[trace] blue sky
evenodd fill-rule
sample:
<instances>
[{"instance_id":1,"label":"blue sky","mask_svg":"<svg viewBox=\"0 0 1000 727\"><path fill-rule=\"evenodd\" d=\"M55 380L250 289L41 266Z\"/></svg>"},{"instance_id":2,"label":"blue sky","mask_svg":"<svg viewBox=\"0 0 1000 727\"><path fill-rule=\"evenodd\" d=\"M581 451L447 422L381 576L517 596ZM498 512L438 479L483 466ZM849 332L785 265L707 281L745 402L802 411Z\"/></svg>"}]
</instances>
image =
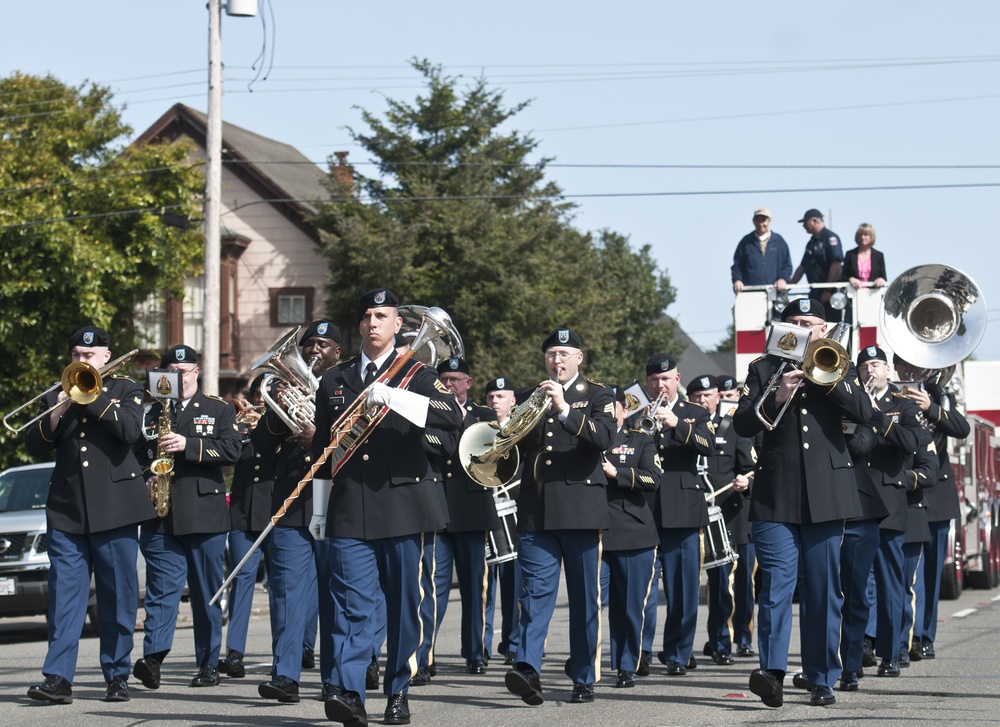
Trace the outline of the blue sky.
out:
<instances>
[{"instance_id":1,"label":"blue sky","mask_svg":"<svg viewBox=\"0 0 1000 727\"><path fill-rule=\"evenodd\" d=\"M1000 195L1000 158L995 119L1000 118L1000 4L977 2L712 2L509 2L492 5L448 1L360 3L273 0L261 19L223 18L224 116L227 121L295 146L320 165L335 150L347 149L359 171L373 173L362 150L352 145L345 127L361 128L357 106L379 113L386 97L411 101L422 87L407 59L428 58L453 76L482 77L505 92L508 103L532 102L511 124L539 140L539 155L554 158L549 175L579 207L574 223L581 231L608 228L627 235L635 246L649 244L660 268L668 271L679 297L669 311L700 344L709 348L722 338L732 315L729 269L736 242L750 230L753 208L768 206L797 263L808 237L796 221L812 206L828 215L829 226L849 242L862 221L873 224L891 276L913 265L939 261L974 276L985 294L992 321L976 357L1000 359L1000 278L991 244L997 234L990 218ZM0 48L2 72L50 73L72 85L88 80L111 86L130 126L140 133L177 100L202 110L207 107L207 13L205 0L69 2L5 3ZM266 78L252 83L252 64L261 52L273 64Z\"/></svg>"}]
</instances>

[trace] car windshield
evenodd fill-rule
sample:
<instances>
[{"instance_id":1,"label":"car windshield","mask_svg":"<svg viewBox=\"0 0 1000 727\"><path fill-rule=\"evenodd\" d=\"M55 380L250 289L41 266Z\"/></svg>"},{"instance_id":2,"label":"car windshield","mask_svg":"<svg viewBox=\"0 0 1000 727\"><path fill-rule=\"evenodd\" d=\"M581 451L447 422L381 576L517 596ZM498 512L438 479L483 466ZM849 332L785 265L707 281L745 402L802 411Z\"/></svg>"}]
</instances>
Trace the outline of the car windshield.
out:
<instances>
[{"instance_id":1,"label":"car windshield","mask_svg":"<svg viewBox=\"0 0 1000 727\"><path fill-rule=\"evenodd\" d=\"M38 468L40 469L11 470L0 474L0 512L8 512L44 509L48 493L48 484L52 472L50 468Z\"/></svg>"}]
</instances>

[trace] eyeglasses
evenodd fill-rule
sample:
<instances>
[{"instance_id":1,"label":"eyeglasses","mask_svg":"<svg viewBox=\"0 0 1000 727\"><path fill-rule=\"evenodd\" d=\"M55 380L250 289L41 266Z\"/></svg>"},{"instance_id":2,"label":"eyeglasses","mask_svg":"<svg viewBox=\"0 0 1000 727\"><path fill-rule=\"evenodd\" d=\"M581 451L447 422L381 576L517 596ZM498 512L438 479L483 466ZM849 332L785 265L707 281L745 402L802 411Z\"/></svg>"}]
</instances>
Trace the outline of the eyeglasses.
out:
<instances>
[{"instance_id":1,"label":"eyeglasses","mask_svg":"<svg viewBox=\"0 0 1000 727\"><path fill-rule=\"evenodd\" d=\"M471 377L447 376L442 376L438 378L440 378L441 382L445 384L452 383L458 383L466 381L471 379Z\"/></svg>"},{"instance_id":2,"label":"eyeglasses","mask_svg":"<svg viewBox=\"0 0 1000 727\"><path fill-rule=\"evenodd\" d=\"M577 351L549 350L545 352L545 358L548 360L558 360L556 359L565 360L571 358L581 352Z\"/></svg>"}]
</instances>

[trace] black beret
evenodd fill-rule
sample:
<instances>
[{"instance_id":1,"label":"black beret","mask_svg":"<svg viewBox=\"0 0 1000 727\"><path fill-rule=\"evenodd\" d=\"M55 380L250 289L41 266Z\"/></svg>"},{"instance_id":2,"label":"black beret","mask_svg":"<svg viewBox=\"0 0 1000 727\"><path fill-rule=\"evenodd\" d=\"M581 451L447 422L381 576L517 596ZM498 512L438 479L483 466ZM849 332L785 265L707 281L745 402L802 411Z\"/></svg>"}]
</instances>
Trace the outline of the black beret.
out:
<instances>
[{"instance_id":1,"label":"black beret","mask_svg":"<svg viewBox=\"0 0 1000 727\"><path fill-rule=\"evenodd\" d=\"M576 332L568 328L561 328L553 331L543 342L542 347L543 352L554 346L563 346L581 349L583 348L582 339Z\"/></svg>"},{"instance_id":2,"label":"black beret","mask_svg":"<svg viewBox=\"0 0 1000 727\"><path fill-rule=\"evenodd\" d=\"M198 353L191 347L184 345L176 345L167 350L161 359L160 368L165 368L174 363L185 363L198 364Z\"/></svg>"},{"instance_id":3,"label":"black beret","mask_svg":"<svg viewBox=\"0 0 1000 727\"><path fill-rule=\"evenodd\" d=\"M672 358L669 354L663 353L655 353L649 360L646 365L646 375L649 376L667 372L676 368L677 364L676 360Z\"/></svg>"},{"instance_id":4,"label":"black beret","mask_svg":"<svg viewBox=\"0 0 1000 727\"><path fill-rule=\"evenodd\" d=\"M694 379L687 385L686 390L688 395L709 390L714 388L718 388L718 383L717 378L709 375L702 375Z\"/></svg>"},{"instance_id":5,"label":"black beret","mask_svg":"<svg viewBox=\"0 0 1000 727\"><path fill-rule=\"evenodd\" d=\"M882 349L877 346L868 346L861 349L858 356L857 363L859 367L865 362L876 359L888 363L887 355Z\"/></svg>"},{"instance_id":6,"label":"black beret","mask_svg":"<svg viewBox=\"0 0 1000 727\"><path fill-rule=\"evenodd\" d=\"M736 389L738 385L738 383L734 377L729 375L721 375L716 378L717 384L719 391L728 391Z\"/></svg>"},{"instance_id":7,"label":"black beret","mask_svg":"<svg viewBox=\"0 0 1000 727\"><path fill-rule=\"evenodd\" d=\"M312 322L300 338L298 345L305 346L309 338L314 337L324 338L332 340L339 344L341 343L341 334L339 328L331 322L324 320L318 320Z\"/></svg>"},{"instance_id":8,"label":"black beret","mask_svg":"<svg viewBox=\"0 0 1000 727\"><path fill-rule=\"evenodd\" d=\"M261 374L254 378L249 387L250 392L252 397L259 390L262 385L265 378L268 374L266 372Z\"/></svg>"},{"instance_id":9,"label":"black beret","mask_svg":"<svg viewBox=\"0 0 1000 727\"><path fill-rule=\"evenodd\" d=\"M437 369L438 374L440 375L447 372L461 372L471 376L468 364L464 359L456 357L451 357L438 364Z\"/></svg>"},{"instance_id":10,"label":"black beret","mask_svg":"<svg viewBox=\"0 0 1000 727\"><path fill-rule=\"evenodd\" d=\"M105 329L94 326L85 326L74 333L69 339L69 345L70 349L77 346L90 347L110 347L110 338L108 333Z\"/></svg>"},{"instance_id":11,"label":"black beret","mask_svg":"<svg viewBox=\"0 0 1000 727\"><path fill-rule=\"evenodd\" d=\"M358 303L356 312L357 318L359 323L367 310L374 307L399 307L398 299L390 290L383 288L378 288L369 291L362 295Z\"/></svg>"},{"instance_id":12,"label":"black beret","mask_svg":"<svg viewBox=\"0 0 1000 727\"><path fill-rule=\"evenodd\" d=\"M819 301L808 298L800 298L790 302L782 311L781 316L781 321L787 321L789 317L806 315L818 317L825 320L826 316L826 312L824 306Z\"/></svg>"},{"instance_id":13,"label":"black beret","mask_svg":"<svg viewBox=\"0 0 1000 727\"><path fill-rule=\"evenodd\" d=\"M508 390L514 392L516 387L508 380L504 377L498 377L491 380L486 384L485 390L485 394L488 394L493 391L503 390L506 391Z\"/></svg>"},{"instance_id":14,"label":"black beret","mask_svg":"<svg viewBox=\"0 0 1000 727\"><path fill-rule=\"evenodd\" d=\"M611 387L613 389L615 396L615 401L624 404L626 403L626 395L625 388L620 385L616 385Z\"/></svg>"}]
</instances>

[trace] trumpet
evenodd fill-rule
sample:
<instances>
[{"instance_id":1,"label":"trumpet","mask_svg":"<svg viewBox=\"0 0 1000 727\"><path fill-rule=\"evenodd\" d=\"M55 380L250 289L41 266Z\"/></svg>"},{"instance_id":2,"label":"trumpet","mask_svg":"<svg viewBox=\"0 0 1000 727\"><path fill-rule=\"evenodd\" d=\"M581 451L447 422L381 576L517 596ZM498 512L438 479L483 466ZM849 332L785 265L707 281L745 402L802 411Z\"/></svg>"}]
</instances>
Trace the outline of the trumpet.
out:
<instances>
[{"instance_id":1,"label":"trumpet","mask_svg":"<svg viewBox=\"0 0 1000 727\"><path fill-rule=\"evenodd\" d=\"M2 422L5 428L18 435L60 406L63 402L58 402L22 425L16 426L8 422L18 414L60 387L73 403L85 405L91 403L97 399L103 387L103 380L119 369L127 365L138 352L138 349L134 349L126 354L106 364L99 369L88 363L80 361L70 363L63 370L60 381L26 402L3 417Z\"/></svg>"},{"instance_id":2,"label":"trumpet","mask_svg":"<svg viewBox=\"0 0 1000 727\"><path fill-rule=\"evenodd\" d=\"M664 392L650 405L647 408L646 413L639 417L636 422L636 428L651 436L655 434L660 428L659 422L655 419L655 413L662 403L666 396L666 392Z\"/></svg>"}]
</instances>

